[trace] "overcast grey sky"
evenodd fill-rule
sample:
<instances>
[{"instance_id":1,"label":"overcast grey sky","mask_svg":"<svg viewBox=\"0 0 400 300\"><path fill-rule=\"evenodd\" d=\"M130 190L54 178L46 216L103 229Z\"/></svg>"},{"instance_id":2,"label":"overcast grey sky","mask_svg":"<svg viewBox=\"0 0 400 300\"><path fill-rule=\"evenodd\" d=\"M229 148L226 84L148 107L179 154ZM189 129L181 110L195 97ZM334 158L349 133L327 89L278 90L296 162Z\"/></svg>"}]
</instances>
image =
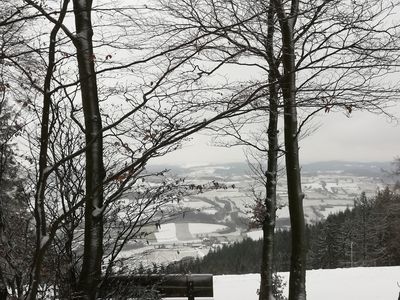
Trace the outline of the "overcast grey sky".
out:
<instances>
[{"instance_id":1,"label":"overcast grey sky","mask_svg":"<svg viewBox=\"0 0 400 300\"><path fill-rule=\"evenodd\" d=\"M397 123L382 115L376 115L366 112L356 112L349 118L342 114L325 114L319 118L321 126L317 131L308 137L301 141L301 157L303 162L308 162L332 160L371 161L391 161L395 156L400 155L400 127Z\"/></svg>"},{"instance_id":2,"label":"overcast grey sky","mask_svg":"<svg viewBox=\"0 0 400 300\"><path fill-rule=\"evenodd\" d=\"M383 115L378 115L365 112L359 112L355 111L349 118L342 113L336 113L322 114L311 122L313 126L320 126L315 132L300 141L300 158L302 163L321 161L339 160L352 161L391 161L395 157L400 155L400 127L396 122L391 120ZM244 149L239 147L231 148L226 148L214 147L210 145L209 137L203 136L196 136L193 140L187 143L182 149L156 160L157 163L188 165L216 164L221 163L245 161ZM393 113L396 114L396 109L392 109Z\"/></svg>"}]
</instances>

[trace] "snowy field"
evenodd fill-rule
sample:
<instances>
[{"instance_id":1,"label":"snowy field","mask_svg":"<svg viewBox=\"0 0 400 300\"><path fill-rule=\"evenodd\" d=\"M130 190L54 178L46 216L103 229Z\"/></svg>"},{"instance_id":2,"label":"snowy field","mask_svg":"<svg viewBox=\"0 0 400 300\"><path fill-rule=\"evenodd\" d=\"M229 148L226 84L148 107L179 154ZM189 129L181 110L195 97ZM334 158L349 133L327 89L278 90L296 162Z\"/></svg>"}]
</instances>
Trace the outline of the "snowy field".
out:
<instances>
[{"instance_id":1,"label":"snowy field","mask_svg":"<svg viewBox=\"0 0 400 300\"><path fill-rule=\"evenodd\" d=\"M400 282L400 266L396 267L353 268L345 269L317 270L307 271L307 300L397 300L399 295L399 288L396 282ZM245 275L232 275L214 276L214 300L258 300L257 291L259 287L259 274L247 274ZM285 280L288 281L288 273L281 273ZM285 290L287 294L288 287L286 286Z\"/></svg>"},{"instance_id":2,"label":"snowy field","mask_svg":"<svg viewBox=\"0 0 400 300\"><path fill-rule=\"evenodd\" d=\"M246 236L252 240L255 241L257 241L263 238L263 231L261 230L252 230L254 231L250 231L246 233Z\"/></svg>"},{"instance_id":3,"label":"snowy field","mask_svg":"<svg viewBox=\"0 0 400 300\"><path fill-rule=\"evenodd\" d=\"M161 227L154 234L158 243L171 243L179 241L186 241L198 238L204 235L210 235L217 234L221 231L227 229L227 226L218 224L202 223L166 223L161 225Z\"/></svg>"}]
</instances>

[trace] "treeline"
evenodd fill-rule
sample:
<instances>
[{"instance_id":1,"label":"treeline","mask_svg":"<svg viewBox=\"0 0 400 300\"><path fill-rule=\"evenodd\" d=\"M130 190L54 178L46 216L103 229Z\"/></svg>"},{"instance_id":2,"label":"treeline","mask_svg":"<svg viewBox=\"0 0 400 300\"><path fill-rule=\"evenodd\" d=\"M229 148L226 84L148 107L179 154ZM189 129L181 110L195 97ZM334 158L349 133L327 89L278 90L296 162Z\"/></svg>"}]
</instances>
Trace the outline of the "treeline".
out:
<instances>
[{"instance_id":1,"label":"treeline","mask_svg":"<svg viewBox=\"0 0 400 300\"><path fill-rule=\"evenodd\" d=\"M372 198L367 198L363 192L354 204L354 208L329 216L326 220L308 228L309 244L309 268L328 268L358 266L379 266L398 265L400 262L400 195L387 189L378 192L376 196Z\"/></svg>"},{"instance_id":2,"label":"treeline","mask_svg":"<svg viewBox=\"0 0 400 300\"><path fill-rule=\"evenodd\" d=\"M400 195L387 189L379 192L375 197L369 198L363 193L355 200L354 208L330 215L324 220L315 224L307 226L307 245L308 249L307 264L308 269L330 268L364 266L387 266L400 264ZM172 273L176 272L181 273L189 272L196 273L231 274L258 273L260 269L259 262L261 258L262 240L254 241L249 238L231 245L225 245L215 250L211 250L204 258L188 259L168 266L167 271ZM279 230L275 234L275 271L289 271L290 263L290 231Z\"/></svg>"}]
</instances>

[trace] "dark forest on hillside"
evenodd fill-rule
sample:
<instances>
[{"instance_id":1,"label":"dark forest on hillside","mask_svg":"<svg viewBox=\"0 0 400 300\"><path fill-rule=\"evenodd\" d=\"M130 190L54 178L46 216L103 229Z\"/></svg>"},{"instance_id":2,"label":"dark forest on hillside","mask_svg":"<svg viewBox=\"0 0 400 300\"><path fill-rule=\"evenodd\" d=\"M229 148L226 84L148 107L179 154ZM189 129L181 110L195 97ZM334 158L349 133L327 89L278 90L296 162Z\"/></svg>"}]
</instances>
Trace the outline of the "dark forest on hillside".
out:
<instances>
[{"instance_id":1,"label":"dark forest on hillside","mask_svg":"<svg viewBox=\"0 0 400 300\"><path fill-rule=\"evenodd\" d=\"M387 266L400 264L400 195L385 189L372 198L367 198L364 192L355 200L354 208L333 214L321 222L307 226L307 238L308 252L307 269L357 267L355 266ZM262 240L256 241L246 239L240 242L211 251L202 259L185 260L168 266L167 271L172 273L176 272L182 273L242 274L260 272L259 263L261 256ZM290 231L277 231L275 235L275 271L289 271L290 263Z\"/></svg>"}]
</instances>

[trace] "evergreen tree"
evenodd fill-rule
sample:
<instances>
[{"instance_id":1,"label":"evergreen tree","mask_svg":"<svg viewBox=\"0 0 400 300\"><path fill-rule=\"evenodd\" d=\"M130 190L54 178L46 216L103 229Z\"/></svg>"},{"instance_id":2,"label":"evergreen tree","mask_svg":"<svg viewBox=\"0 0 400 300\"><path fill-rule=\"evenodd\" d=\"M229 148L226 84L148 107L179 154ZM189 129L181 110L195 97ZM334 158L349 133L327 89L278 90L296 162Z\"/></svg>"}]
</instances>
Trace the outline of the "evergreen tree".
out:
<instances>
[{"instance_id":1,"label":"evergreen tree","mask_svg":"<svg viewBox=\"0 0 400 300\"><path fill-rule=\"evenodd\" d=\"M373 254L377 264L390 265L400 265L400 195L391 191L388 187L386 189L378 193L375 202L375 206L372 214L374 218L373 229L376 234L375 237L375 246Z\"/></svg>"},{"instance_id":2,"label":"evergreen tree","mask_svg":"<svg viewBox=\"0 0 400 300\"><path fill-rule=\"evenodd\" d=\"M342 256L341 249L339 233L340 235L340 228L332 221L329 218L324 224L317 237L317 249L316 258L319 262L319 266L323 268L333 268L337 267Z\"/></svg>"},{"instance_id":3,"label":"evergreen tree","mask_svg":"<svg viewBox=\"0 0 400 300\"><path fill-rule=\"evenodd\" d=\"M309 253L307 264L307 269L332 268L357 266L396 265L400 264L400 196L387 188L373 197L369 198L363 193L356 199L354 208L329 215L326 220L307 226L306 230L307 236L307 245ZM262 241L254 241L249 238L239 242L210 251L203 259L197 258L188 262L181 262L169 267L172 273L178 270L182 272L224 274L259 273L258 263L262 252ZM290 267L291 239L289 230L277 230L275 234L274 249L274 263L275 272L288 271Z\"/></svg>"}]
</instances>

